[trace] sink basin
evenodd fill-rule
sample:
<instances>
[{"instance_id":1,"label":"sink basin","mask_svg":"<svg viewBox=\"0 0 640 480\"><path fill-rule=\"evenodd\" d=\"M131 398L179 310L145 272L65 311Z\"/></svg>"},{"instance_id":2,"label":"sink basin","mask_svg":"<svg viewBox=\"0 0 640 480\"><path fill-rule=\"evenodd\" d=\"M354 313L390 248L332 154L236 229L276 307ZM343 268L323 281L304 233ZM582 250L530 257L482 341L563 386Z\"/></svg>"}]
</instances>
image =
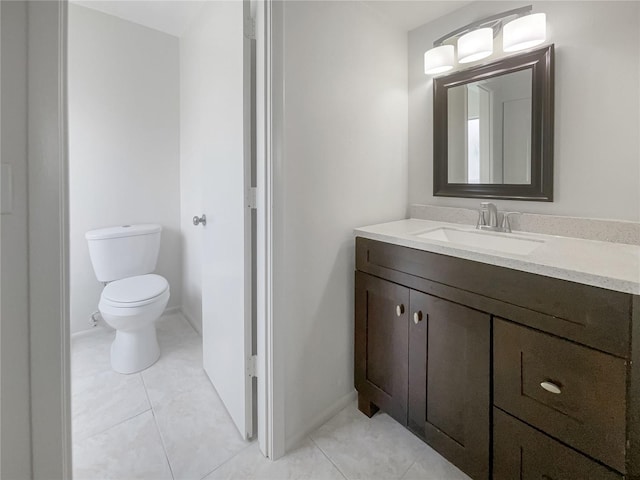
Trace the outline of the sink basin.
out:
<instances>
[{"instance_id":1,"label":"sink basin","mask_svg":"<svg viewBox=\"0 0 640 480\"><path fill-rule=\"evenodd\" d=\"M432 240L470 247L492 250L498 252L523 255L528 255L545 242L541 240L524 238L505 233L501 233L481 231L470 231L443 227L416 234L416 237L428 240Z\"/></svg>"}]
</instances>

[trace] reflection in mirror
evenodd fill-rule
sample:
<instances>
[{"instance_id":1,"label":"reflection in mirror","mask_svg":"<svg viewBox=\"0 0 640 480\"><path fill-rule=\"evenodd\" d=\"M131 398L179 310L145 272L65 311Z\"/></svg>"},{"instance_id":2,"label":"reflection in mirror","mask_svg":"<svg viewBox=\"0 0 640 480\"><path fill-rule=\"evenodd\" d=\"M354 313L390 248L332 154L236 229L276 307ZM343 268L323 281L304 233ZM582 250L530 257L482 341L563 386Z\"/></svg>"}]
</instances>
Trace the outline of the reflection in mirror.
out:
<instances>
[{"instance_id":1,"label":"reflection in mirror","mask_svg":"<svg viewBox=\"0 0 640 480\"><path fill-rule=\"evenodd\" d=\"M448 88L448 182L462 184L531 184L532 81L532 68L522 70Z\"/></svg>"}]
</instances>

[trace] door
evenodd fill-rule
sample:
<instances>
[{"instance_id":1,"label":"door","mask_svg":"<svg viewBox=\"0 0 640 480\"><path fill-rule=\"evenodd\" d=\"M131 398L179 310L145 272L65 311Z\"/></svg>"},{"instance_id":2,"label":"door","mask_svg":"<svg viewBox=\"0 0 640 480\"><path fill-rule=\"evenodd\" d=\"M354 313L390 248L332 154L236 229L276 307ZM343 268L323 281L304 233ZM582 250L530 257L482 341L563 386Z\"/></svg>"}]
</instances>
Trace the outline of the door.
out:
<instances>
[{"instance_id":1,"label":"door","mask_svg":"<svg viewBox=\"0 0 640 480\"><path fill-rule=\"evenodd\" d=\"M355 352L355 380L359 398L359 409L370 416L379 408L404 425L407 423L408 319L409 290L405 287L356 271Z\"/></svg>"},{"instance_id":2,"label":"door","mask_svg":"<svg viewBox=\"0 0 640 480\"><path fill-rule=\"evenodd\" d=\"M487 479L489 475L490 433L490 315L442 299L410 290L409 364L408 387L409 392L408 423L409 428L428 442L432 447L474 479Z\"/></svg>"},{"instance_id":3,"label":"door","mask_svg":"<svg viewBox=\"0 0 640 480\"><path fill-rule=\"evenodd\" d=\"M251 179L251 149L250 40L244 36L244 19L248 14L248 2L209 2L213 23L209 30L210 36L208 59L220 74L208 80L211 98L209 103L210 113L208 125L201 126L210 132L208 150L205 154L202 169L204 211L206 215L202 264L202 311L203 361L205 370L241 434L246 439L253 436L252 360L251 281L251 210L248 206L247 195Z\"/></svg>"}]
</instances>

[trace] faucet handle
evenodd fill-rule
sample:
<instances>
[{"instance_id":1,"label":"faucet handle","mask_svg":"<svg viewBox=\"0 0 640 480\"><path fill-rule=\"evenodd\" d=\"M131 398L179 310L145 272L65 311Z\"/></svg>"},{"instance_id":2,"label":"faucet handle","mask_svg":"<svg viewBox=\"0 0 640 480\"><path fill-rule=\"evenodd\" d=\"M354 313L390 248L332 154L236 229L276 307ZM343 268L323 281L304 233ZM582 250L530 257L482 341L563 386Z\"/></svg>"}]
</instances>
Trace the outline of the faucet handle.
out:
<instances>
[{"instance_id":1,"label":"faucet handle","mask_svg":"<svg viewBox=\"0 0 640 480\"><path fill-rule=\"evenodd\" d=\"M476 225L476 229L480 229L481 226L485 226L487 225L485 215L484 215L486 210L487 211L485 206L483 206L478 212L478 219Z\"/></svg>"},{"instance_id":2,"label":"faucet handle","mask_svg":"<svg viewBox=\"0 0 640 480\"><path fill-rule=\"evenodd\" d=\"M511 212L504 212L503 214L502 225L502 229L506 232L511 232L511 226L509 218L512 215L521 215L521 212L517 212L513 211Z\"/></svg>"}]
</instances>

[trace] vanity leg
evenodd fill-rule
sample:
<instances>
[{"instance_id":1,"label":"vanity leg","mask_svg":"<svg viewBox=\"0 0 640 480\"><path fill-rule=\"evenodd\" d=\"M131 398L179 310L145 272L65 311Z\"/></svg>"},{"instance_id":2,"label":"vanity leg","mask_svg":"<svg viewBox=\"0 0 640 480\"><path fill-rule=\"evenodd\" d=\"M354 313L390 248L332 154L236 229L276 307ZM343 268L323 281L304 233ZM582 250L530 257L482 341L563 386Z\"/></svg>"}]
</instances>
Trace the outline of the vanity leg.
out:
<instances>
[{"instance_id":1,"label":"vanity leg","mask_svg":"<svg viewBox=\"0 0 640 480\"><path fill-rule=\"evenodd\" d=\"M371 402L370 402L368 398L358 393L358 409L368 417L370 418L380 409Z\"/></svg>"}]
</instances>

